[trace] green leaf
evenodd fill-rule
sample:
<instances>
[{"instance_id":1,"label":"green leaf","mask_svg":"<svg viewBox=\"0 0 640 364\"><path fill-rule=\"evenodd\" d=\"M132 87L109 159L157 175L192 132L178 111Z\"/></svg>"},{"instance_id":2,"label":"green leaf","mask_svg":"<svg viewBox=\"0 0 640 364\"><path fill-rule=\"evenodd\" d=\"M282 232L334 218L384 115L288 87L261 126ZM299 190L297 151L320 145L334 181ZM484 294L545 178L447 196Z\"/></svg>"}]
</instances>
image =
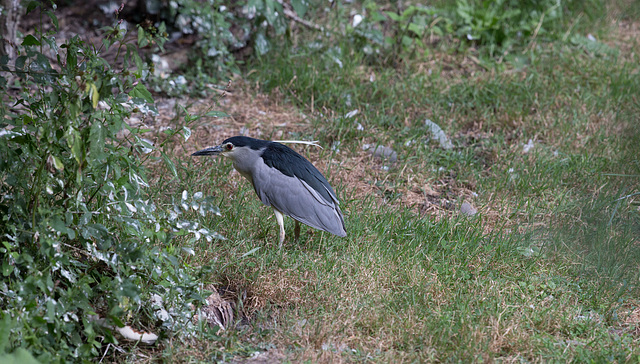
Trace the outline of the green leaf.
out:
<instances>
[{"instance_id":1,"label":"green leaf","mask_svg":"<svg viewBox=\"0 0 640 364\"><path fill-rule=\"evenodd\" d=\"M60 171L64 170L64 165L62 161L57 156L53 156L54 166L56 169Z\"/></svg>"},{"instance_id":2,"label":"green leaf","mask_svg":"<svg viewBox=\"0 0 640 364\"><path fill-rule=\"evenodd\" d=\"M78 164L78 165L82 165L82 161L84 160L84 156L83 154L84 150L83 146L83 142L82 138L80 134L77 130L73 129L73 142L71 148L72 154L76 160Z\"/></svg>"},{"instance_id":3,"label":"green leaf","mask_svg":"<svg viewBox=\"0 0 640 364\"><path fill-rule=\"evenodd\" d=\"M109 315L109 317L117 326L121 328L125 326L124 322L123 322L117 317L113 315Z\"/></svg>"},{"instance_id":4,"label":"green leaf","mask_svg":"<svg viewBox=\"0 0 640 364\"><path fill-rule=\"evenodd\" d=\"M157 45L162 53L164 53L165 52L164 45L167 40L168 40L167 35L166 26L164 22L161 22L157 30L157 35L158 35L155 40L155 45Z\"/></svg>"},{"instance_id":5,"label":"green leaf","mask_svg":"<svg viewBox=\"0 0 640 364\"><path fill-rule=\"evenodd\" d=\"M32 1L28 3L26 11L26 14L28 14L36 8L40 6L40 2L38 1Z\"/></svg>"},{"instance_id":6,"label":"green leaf","mask_svg":"<svg viewBox=\"0 0 640 364\"><path fill-rule=\"evenodd\" d=\"M89 152L92 160L98 161L104 159L105 153L104 154L105 140L105 131L102 123L98 121L94 121L91 126L89 138L90 142L90 148Z\"/></svg>"},{"instance_id":7,"label":"green leaf","mask_svg":"<svg viewBox=\"0 0 640 364\"><path fill-rule=\"evenodd\" d=\"M396 22L398 22L402 20L401 16L395 13L388 11L386 11L385 14L392 20Z\"/></svg>"},{"instance_id":8,"label":"green leaf","mask_svg":"<svg viewBox=\"0 0 640 364\"><path fill-rule=\"evenodd\" d=\"M33 75L37 82L43 84L51 84L54 80L52 76L58 72L52 69L49 59L41 53L36 53L35 60L29 64L29 70L33 72Z\"/></svg>"},{"instance_id":9,"label":"green leaf","mask_svg":"<svg viewBox=\"0 0 640 364\"><path fill-rule=\"evenodd\" d=\"M52 323L55 321L55 317L57 316L56 304L55 303L52 299L48 299L46 302L46 317L48 322Z\"/></svg>"},{"instance_id":10,"label":"green leaf","mask_svg":"<svg viewBox=\"0 0 640 364\"><path fill-rule=\"evenodd\" d=\"M4 261L2 265L2 272L3 276L7 277L8 276L12 273L14 269L14 265L12 264L8 261Z\"/></svg>"},{"instance_id":11,"label":"green leaf","mask_svg":"<svg viewBox=\"0 0 640 364\"><path fill-rule=\"evenodd\" d=\"M138 26L138 46L142 48L143 47L147 46L149 43L148 38L147 40L146 34L144 30L141 26Z\"/></svg>"},{"instance_id":12,"label":"green leaf","mask_svg":"<svg viewBox=\"0 0 640 364\"><path fill-rule=\"evenodd\" d=\"M78 225L82 226L87 224L91 221L92 215L90 212L85 212L81 217L79 220Z\"/></svg>"},{"instance_id":13,"label":"green leaf","mask_svg":"<svg viewBox=\"0 0 640 364\"><path fill-rule=\"evenodd\" d=\"M254 8L260 11L264 9L264 4L263 0L249 0L247 4L247 7L250 8Z\"/></svg>"},{"instance_id":14,"label":"green leaf","mask_svg":"<svg viewBox=\"0 0 640 364\"><path fill-rule=\"evenodd\" d=\"M91 83L86 85L89 89L89 93L92 103L93 108L96 109L99 101L99 93L97 88L95 84L93 83Z\"/></svg>"},{"instance_id":15,"label":"green leaf","mask_svg":"<svg viewBox=\"0 0 640 364\"><path fill-rule=\"evenodd\" d=\"M305 14L309 7L308 0L291 0L291 4L295 11L298 16L302 18Z\"/></svg>"},{"instance_id":16,"label":"green leaf","mask_svg":"<svg viewBox=\"0 0 640 364\"><path fill-rule=\"evenodd\" d=\"M406 36L402 36L402 42L403 46L408 47L412 45L413 43L413 39L410 37Z\"/></svg>"},{"instance_id":17,"label":"green leaf","mask_svg":"<svg viewBox=\"0 0 640 364\"><path fill-rule=\"evenodd\" d=\"M0 363L9 364L15 363L16 364L40 364L40 361L34 358L30 352L23 348L18 348L10 354L0 354ZM9 337L9 335L6 336Z\"/></svg>"},{"instance_id":18,"label":"green leaf","mask_svg":"<svg viewBox=\"0 0 640 364\"><path fill-rule=\"evenodd\" d=\"M58 20L54 13L52 11L48 10L46 10L45 13L50 18L55 29L55 31L58 31L59 27Z\"/></svg>"},{"instance_id":19,"label":"green leaf","mask_svg":"<svg viewBox=\"0 0 640 364\"><path fill-rule=\"evenodd\" d=\"M413 5L410 5L404 12L403 10L402 17L406 19L407 19L413 15L421 11L421 9Z\"/></svg>"},{"instance_id":20,"label":"green leaf","mask_svg":"<svg viewBox=\"0 0 640 364\"><path fill-rule=\"evenodd\" d=\"M23 70L25 66L27 58L26 56L18 56L15 62L15 66L16 70Z\"/></svg>"},{"instance_id":21,"label":"green leaf","mask_svg":"<svg viewBox=\"0 0 640 364\"><path fill-rule=\"evenodd\" d=\"M52 92L47 95L50 101L50 104L53 105L57 105L59 101L59 94L56 92Z\"/></svg>"},{"instance_id":22,"label":"green leaf","mask_svg":"<svg viewBox=\"0 0 640 364\"><path fill-rule=\"evenodd\" d=\"M183 126L182 130L182 134L186 142L189 139L192 133L189 127Z\"/></svg>"},{"instance_id":23,"label":"green leaf","mask_svg":"<svg viewBox=\"0 0 640 364\"><path fill-rule=\"evenodd\" d=\"M175 165L174 164L166 153L162 152L162 156L163 160L172 173L175 178L179 177L178 176Z\"/></svg>"},{"instance_id":24,"label":"green leaf","mask_svg":"<svg viewBox=\"0 0 640 364\"><path fill-rule=\"evenodd\" d=\"M205 114L205 116L212 117L228 117L230 116L226 113L221 111L210 111Z\"/></svg>"},{"instance_id":25,"label":"green leaf","mask_svg":"<svg viewBox=\"0 0 640 364\"><path fill-rule=\"evenodd\" d=\"M81 134L74 128L69 128L69 130L67 133L67 144L71 149L71 153L78 163L78 165L82 165L82 161L84 160L83 150L84 151Z\"/></svg>"},{"instance_id":26,"label":"green leaf","mask_svg":"<svg viewBox=\"0 0 640 364\"><path fill-rule=\"evenodd\" d=\"M66 225L59 216L53 216L50 222L50 226L56 231L62 234L64 234L68 235L70 239L75 239L75 234L74 230L70 229Z\"/></svg>"},{"instance_id":27,"label":"green leaf","mask_svg":"<svg viewBox=\"0 0 640 364\"><path fill-rule=\"evenodd\" d=\"M23 46L39 46L42 44L32 35L27 35L24 39L22 43Z\"/></svg>"},{"instance_id":28,"label":"green leaf","mask_svg":"<svg viewBox=\"0 0 640 364\"><path fill-rule=\"evenodd\" d=\"M36 53L36 57L35 61L31 63L30 67L35 70L42 71L51 70L52 68L49 60L46 56L41 53Z\"/></svg>"},{"instance_id":29,"label":"green leaf","mask_svg":"<svg viewBox=\"0 0 640 364\"><path fill-rule=\"evenodd\" d=\"M136 73L136 77L138 78L142 77L142 72L144 69L144 64L141 58L137 52L138 51L135 51L131 53L131 55L136 65L136 69L137 69Z\"/></svg>"},{"instance_id":30,"label":"green leaf","mask_svg":"<svg viewBox=\"0 0 640 364\"><path fill-rule=\"evenodd\" d=\"M419 37L422 37L423 33L424 33L425 27L414 23L410 23L408 27L408 30L412 32Z\"/></svg>"},{"instance_id":31,"label":"green leaf","mask_svg":"<svg viewBox=\"0 0 640 364\"><path fill-rule=\"evenodd\" d=\"M259 32L256 36L255 43L255 48L259 55L263 55L269 52L270 48L270 44L269 41L263 32Z\"/></svg>"},{"instance_id":32,"label":"green leaf","mask_svg":"<svg viewBox=\"0 0 640 364\"><path fill-rule=\"evenodd\" d=\"M82 228L80 232L83 238L88 239L86 240L93 238L97 240L102 241L109 237L109 231L104 225L100 224L91 224Z\"/></svg>"},{"instance_id":33,"label":"green leaf","mask_svg":"<svg viewBox=\"0 0 640 364\"><path fill-rule=\"evenodd\" d=\"M268 23L273 26L275 24L277 15L275 14L277 13L276 6L279 5L275 0L264 0L265 7L263 16L264 15Z\"/></svg>"},{"instance_id":34,"label":"green leaf","mask_svg":"<svg viewBox=\"0 0 640 364\"><path fill-rule=\"evenodd\" d=\"M133 98L139 98L143 99L147 102L153 104L154 102L152 95L148 90L143 84L139 82L129 93L129 96Z\"/></svg>"}]
</instances>

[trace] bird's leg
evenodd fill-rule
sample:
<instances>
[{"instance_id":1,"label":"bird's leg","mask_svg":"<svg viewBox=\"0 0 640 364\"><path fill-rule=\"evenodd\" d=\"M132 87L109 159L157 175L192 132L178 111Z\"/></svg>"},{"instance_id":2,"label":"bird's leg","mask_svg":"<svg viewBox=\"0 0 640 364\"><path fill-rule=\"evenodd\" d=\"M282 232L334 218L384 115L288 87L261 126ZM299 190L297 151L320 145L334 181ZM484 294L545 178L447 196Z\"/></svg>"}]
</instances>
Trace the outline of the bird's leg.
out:
<instances>
[{"instance_id":1,"label":"bird's leg","mask_svg":"<svg viewBox=\"0 0 640 364\"><path fill-rule=\"evenodd\" d=\"M294 238L294 242L297 244L299 240L300 230L300 225L299 221L295 220Z\"/></svg>"},{"instance_id":2,"label":"bird's leg","mask_svg":"<svg viewBox=\"0 0 640 364\"><path fill-rule=\"evenodd\" d=\"M280 229L280 233L279 238L280 243L279 248L281 248L285 238L284 219L284 217L282 213L274 208L274 213Z\"/></svg>"}]
</instances>

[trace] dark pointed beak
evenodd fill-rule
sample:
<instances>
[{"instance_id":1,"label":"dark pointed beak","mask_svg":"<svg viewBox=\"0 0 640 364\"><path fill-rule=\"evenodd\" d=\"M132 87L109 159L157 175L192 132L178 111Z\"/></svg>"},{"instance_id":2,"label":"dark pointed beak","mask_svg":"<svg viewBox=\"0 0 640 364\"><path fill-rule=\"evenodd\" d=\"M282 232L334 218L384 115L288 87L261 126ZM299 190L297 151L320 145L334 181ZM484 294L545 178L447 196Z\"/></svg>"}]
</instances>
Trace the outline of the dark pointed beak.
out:
<instances>
[{"instance_id":1,"label":"dark pointed beak","mask_svg":"<svg viewBox=\"0 0 640 364\"><path fill-rule=\"evenodd\" d=\"M220 146L216 146L214 147L210 147L196 152L191 155L194 156L200 156L217 155L221 153L222 151L222 147Z\"/></svg>"}]
</instances>

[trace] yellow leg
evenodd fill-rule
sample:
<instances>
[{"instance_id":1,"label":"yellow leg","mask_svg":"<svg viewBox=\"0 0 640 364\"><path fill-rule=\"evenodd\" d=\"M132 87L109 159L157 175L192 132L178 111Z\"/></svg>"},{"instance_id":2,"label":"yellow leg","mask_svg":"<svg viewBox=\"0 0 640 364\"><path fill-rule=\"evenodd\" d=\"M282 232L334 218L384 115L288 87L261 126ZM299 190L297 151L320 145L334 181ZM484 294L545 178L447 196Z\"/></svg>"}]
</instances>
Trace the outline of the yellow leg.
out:
<instances>
[{"instance_id":1,"label":"yellow leg","mask_svg":"<svg viewBox=\"0 0 640 364\"><path fill-rule=\"evenodd\" d=\"M279 237L280 243L279 247L281 248L285 238L284 219L284 218L283 214L279 211L275 209L274 208L274 213L276 217L276 219L280 229L280 233Z\"/></svg>"},{"instance_id":2,"label":"yellow leg","mask_svg":"<svg viewBox=\"0 0 640 364\"><path fill-rule=\"evenodd\" d=\"M300 230L300 223L296 220L295 220L294 241L297 244L299 240Z\"/></svg>"}]
</instances>

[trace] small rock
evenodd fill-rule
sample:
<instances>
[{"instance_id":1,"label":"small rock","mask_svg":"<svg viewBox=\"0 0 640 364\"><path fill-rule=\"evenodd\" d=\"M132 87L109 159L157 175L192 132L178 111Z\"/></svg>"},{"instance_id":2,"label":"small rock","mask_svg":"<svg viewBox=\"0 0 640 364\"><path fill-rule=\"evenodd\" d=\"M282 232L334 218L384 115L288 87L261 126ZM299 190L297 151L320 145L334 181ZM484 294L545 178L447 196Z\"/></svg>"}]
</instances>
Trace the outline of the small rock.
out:
<instances>
[{"instance_id":1,"label":"small rock","mask_svg":"<svg viewBox=\"0 0 640 364\"><path fill-rule=\"evenodd\" d=\"M355 14L353 18L352 25L354 28L357 27L363 20L365 18L361 15L359 14Z\"/></svg>"},{"instance_id":2,"label":"small rock","mask_svg":"<svg viewBox=\"0 0 640 364\"><path fill-rule=\"evenodd\" d=\"M397 153L392 148L380 145L376 146L365 144L362 149L366 150L374 156L378 158L387 160L393 163L397 161Z\"/></svg>"},{"instance_id":3,"label":"small rock","mask_svg":"<svg viewBox=\"0 0 640 364\"><path fill-rule=\"evenodd\" d=\"M476 214L477 213L477 209L472 205L469 203L465 201L462 205L460 209L461 213L468 216L472 216Z\"/></svg>"},{"instance_id":4,"label":"small rock","mask_svg":"<svg viewBox=\"0 0 640 364\"><path fill-rule=\"evenodd\" d=\"M337 153L341 152L340 151L339 147L340 147L341 142L338 140L336 141L334 141L331 146L331 150Z\"/></svg>"},{"instance_id":5,"label":"small rock","mask_svg":"<svg viewBox=\"0 0 640 364\"><path fill-rule=\"evenodd\" d=\"M425 122L426 127L428 128L434 139L438 140L439 143L442 148L447 150L453 148L453 145L448 138L444 132L440 127L440 126L428 119L426 119Z\"/></svg>"},{"instance_id":6,"label":"small rock","mask_svg":"<svg viewBox=\"0 0 640 364\"><path fill-rule=\"evenodd\" d=\"M523 147L523 153L527 153L533 149L534 147L534 143L532 139L529 139L527 145L526 143Z\"/></svg>"},{"instance_id":7,"label":"small rock","mask_svg":"<svg viewBox=\"0 0 640 364\"><path fill-rule=\"evenodd\" d=\"M160 78L165 79L169 77L171 73L171 71L168 60L164 57L160 56L156 54L152 54L151 59L154 64L154 76Z\"/></svg>"}]
</instances>

